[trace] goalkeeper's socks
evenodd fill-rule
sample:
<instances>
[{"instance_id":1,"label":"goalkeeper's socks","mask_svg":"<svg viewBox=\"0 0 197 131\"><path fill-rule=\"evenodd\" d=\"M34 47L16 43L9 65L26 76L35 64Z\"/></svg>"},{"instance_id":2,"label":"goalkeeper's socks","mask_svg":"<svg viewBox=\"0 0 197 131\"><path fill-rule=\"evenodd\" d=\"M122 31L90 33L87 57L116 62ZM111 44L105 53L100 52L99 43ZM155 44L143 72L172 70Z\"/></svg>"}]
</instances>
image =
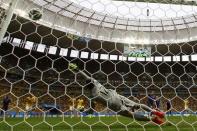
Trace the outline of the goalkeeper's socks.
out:
<instances>
[{"instance_id":1,"label":"goalkeeper's socks","mask_svg":"<svg viewBox=\"0 0 197 131\"><path fill-rule=\"evenodd\" d=\"M161 118L157 117L154 117L152 120L153 122L160 125L164 123L164 122Z\"/></svg>"},{"instance_id":2,"label":"goalkeeper's socks","mask_svg":"<svg viewBox=\"0 0 197 131\"><path fill-rule=\"evenodd\" d=\"M164 118L165 114L164 112L157 111L153 111L152 114L156 115L161 118Z\"/></svg>"}]
</instances>

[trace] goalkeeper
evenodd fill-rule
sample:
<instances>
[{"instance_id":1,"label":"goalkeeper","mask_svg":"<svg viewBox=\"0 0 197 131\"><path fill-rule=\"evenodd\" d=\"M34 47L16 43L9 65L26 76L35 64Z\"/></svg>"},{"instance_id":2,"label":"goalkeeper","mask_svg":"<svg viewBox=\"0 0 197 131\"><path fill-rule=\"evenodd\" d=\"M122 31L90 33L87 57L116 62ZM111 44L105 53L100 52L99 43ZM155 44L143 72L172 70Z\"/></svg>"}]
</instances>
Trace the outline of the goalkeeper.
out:
<instances>
[{"instance_id":1,"label":"goalkeeper","mask_svg":"<svg viewBox=\"0 0 197 131\"><path fill-rule=\"evenodd\" d=\"M108 107L108 108L116 112L120 115L127 117L133 118L139 121L152 121L160 125L161 124L165 123L164 122L163 117L164 119L164 113L153 109L143 104L140 104L133 101L121 95L117 94L117 92L116 91L111 89L107 89L96 80L94 78L90 77L85 73L83 71L79 70L76 64L71 63L70 65L69 63L69 69L75 72L77 72L83 75L89 83L87 87L90 91L92 96L96 97L97 95L100 101L104 103L106 103L107 101ZM141 109L139 108L143 109L149 113L148 115L144 115L144 113L138 112L133 112L133 110L137 109Z\"/></svg>"}]
</instances>

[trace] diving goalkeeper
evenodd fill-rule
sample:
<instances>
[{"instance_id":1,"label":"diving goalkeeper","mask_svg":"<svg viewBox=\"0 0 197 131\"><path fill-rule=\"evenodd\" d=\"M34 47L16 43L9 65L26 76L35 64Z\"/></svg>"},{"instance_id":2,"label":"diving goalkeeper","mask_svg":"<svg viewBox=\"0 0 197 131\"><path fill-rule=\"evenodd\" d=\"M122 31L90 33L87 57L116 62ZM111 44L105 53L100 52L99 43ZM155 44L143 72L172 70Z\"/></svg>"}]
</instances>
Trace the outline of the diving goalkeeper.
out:
<instances>
[{"instance_id":1,"label":"diving goalkeeper","mask_svg":"<svg viewBox=\"0 0 197 131\"><path fill-rule=\"evenodd\" d=\"M159 124L159 125L164 123L164 113L153 109L143 104L140 104L133 101L121 95L117 94L117 92L116 91L111 89L107 89L96 80L94 78L90 77L85 73L78 68L76 64L71 63L70 65L69 63L69 69L77 73L79 73L83 76L85 77L86 81L90 82L89 83L86 87L90 90L92 96L96 97L97 96L101 102L106 103L107 101L108 107L108 108L116 112L120 115L127 117L134 118L135 120L142 121L152 121L155 123ZM133 110L137 109L141 109L139 108L143 109L148 112L148 115L144 115L144 113L138 112L133 112Z\"/></svg>"}]
</instances>

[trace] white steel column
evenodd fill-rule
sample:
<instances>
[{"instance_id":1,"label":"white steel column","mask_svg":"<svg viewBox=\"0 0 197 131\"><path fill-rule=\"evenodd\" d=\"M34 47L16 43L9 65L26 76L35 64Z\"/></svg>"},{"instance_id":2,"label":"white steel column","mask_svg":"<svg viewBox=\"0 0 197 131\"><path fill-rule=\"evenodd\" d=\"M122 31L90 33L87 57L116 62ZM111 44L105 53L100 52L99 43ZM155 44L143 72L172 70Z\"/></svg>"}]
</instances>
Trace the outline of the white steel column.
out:
<instances>
[{"instance_id":1,"label":"white steel column","mask_svg":"<svg viewBox=\"0 0 197 131\"><path fill-rule=\"evenodd\" d=\"M2 25L0 26L2 26L0 32L0 46L3 39L9 25L11 20L14 13L14 10L17 4L18 0L11 0L10 4L9 5L8 9L6 13L6 17L5 20L2 21Z\"/></svg>"}]
</instances>

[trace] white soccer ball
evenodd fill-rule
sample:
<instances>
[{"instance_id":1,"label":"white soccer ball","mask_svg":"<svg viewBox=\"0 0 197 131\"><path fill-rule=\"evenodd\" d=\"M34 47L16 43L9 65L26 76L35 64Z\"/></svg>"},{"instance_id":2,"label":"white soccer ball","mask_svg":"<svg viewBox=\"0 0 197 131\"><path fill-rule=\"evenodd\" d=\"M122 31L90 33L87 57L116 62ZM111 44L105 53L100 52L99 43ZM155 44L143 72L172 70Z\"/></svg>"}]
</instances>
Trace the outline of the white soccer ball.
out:
<instances>
[{"instance_id":1,"label":"white soccer ball","mask_svg":"<svg viewBox=\"0 0 197 131\"><path fill-rule=\"evenodd\" d=\"M40 9L34 8L33 10L32 8L29 12L29 14L28 14L30 19L35 20L40 20L42 17L42 11Z\"/></svg>"}]
</instances>

